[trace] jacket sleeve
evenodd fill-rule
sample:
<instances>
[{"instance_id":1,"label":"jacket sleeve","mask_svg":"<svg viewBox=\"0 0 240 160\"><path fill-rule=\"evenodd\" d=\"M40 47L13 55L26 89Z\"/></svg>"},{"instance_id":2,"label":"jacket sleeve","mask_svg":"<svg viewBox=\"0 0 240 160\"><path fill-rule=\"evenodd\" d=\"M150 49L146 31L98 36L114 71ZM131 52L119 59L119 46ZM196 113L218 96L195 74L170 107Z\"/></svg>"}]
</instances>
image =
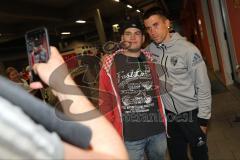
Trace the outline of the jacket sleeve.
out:
<instances>
[{"instance_id":1,"label":"jacket sleeve","mask_svg":"<svg viewBox=\"0 0 240 160\"><path fill-rule=\"evenodd\" d=\"M115 99L114 97L111 89L110 80L106 73L106 72L103 68L100 70L99 85L99 99L98 104L99 102L99 109L102 114L112 123L113 123L114 119L114 114L113 110L114 108L114 104L117 104L113 102L115 101Z\"/></svg>"},{"instance_id":2,"label":"jacket sleeve","mask_svg":"<svg viewBox=\"0 0 240 160\"><path fill-rule=\"evenodd\" d=\"M188 64L188 68L190 71L191 76L194 84L195 90L195 96L197 96L198 102L198 118L201 126L206 126L211 116L211 105L212 101L211 92L211 87L207 71L206 65L203 59L199 50L195 47L193 47L191 51L189 53L187 57Z\"/></svg>"}]
</instances>

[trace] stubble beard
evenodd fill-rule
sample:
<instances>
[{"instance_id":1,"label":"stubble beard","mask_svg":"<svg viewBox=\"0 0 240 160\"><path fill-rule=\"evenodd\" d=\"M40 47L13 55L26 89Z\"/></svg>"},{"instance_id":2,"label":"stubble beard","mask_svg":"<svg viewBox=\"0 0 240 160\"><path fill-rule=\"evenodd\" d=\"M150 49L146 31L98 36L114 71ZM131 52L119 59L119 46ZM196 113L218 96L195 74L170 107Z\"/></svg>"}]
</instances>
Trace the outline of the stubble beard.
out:
<instances>
[{"instance_id":1,"label":"stubble beard","mask_svg":"<svg viewBox=\"0 0 240 160\"><path fill-rule=\"evenodd\" d=\"M133 53L138 52L142 49L140 48L128 48L128 51Z\"/></svg>"}]
</instances>

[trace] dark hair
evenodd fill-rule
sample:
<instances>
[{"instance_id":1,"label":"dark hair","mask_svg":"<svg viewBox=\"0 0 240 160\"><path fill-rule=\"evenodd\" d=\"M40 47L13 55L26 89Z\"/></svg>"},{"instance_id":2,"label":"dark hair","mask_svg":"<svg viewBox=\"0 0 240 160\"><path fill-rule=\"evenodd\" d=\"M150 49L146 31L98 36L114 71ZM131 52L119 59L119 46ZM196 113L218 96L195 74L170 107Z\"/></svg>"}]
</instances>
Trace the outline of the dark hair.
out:
<instances>
[{"instance_id":1,"label":"dark hair","mask_svg":"<svg viewBox=\"0 0 240 160\"><path fill-rule=\"evenodd\" d=\"M161 8L157 7L153 7L144 12L143 19L144 20L148 19L150 16L154 15L158 15L167 19L169 19L169 16L167 12Z\"/></svg>"}]
</instances>

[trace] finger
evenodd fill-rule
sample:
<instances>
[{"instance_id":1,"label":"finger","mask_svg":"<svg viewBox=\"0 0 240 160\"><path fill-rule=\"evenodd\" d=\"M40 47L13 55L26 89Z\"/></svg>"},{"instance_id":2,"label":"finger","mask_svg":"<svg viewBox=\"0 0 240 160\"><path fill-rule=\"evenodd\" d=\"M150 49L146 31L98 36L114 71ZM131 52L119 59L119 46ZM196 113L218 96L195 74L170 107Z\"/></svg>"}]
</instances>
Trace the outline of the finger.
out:
<instances>
[{"instance_id":1,"label":"finger","mask_svg":"<svg viewBox=\"0 0 240 160\"><path fill-rule=\"evenodd\" d=\"M58 52L56 48L54 46L50 46L50 52L51 50L50 58L51 58L55 57L57 52Z\"/></svg>"},{"instance_id":2,"label":"finger","mask_svg":"<svg viewBox=\"0 0 240 160\"><path fill-rule=\"evenodd\" d=\"M35 64L34 64L32 68L35 74L38 74L38 66L41 64L37 63Z\"/></svg>"},{"instance_id":3,"label":"finger","mask_svg":"<svg viewBox=\"0 0 240 160\"><path fill-rule=\"evenodd\" d=\"M43 86L41 82L34 82L30 83L30 88L35 89L39 89L43 88Z\"/></svg>"},{"instance_id":4,"label":"finger","mask_svg":"<svg viewBox=\"0 0 240 160\"><path fill-rule=\"evenodd\" d=\"M58 57L59 59L59 54L60 56L59 52L56 47L51 46L50 48L51 52L50 59Z\"/></svg>"},{"instance_id":5,"label":"finger","mask_svg":"<svg viewBox=\"0 0 240 160\"><path fill-rule=\"evenodd\" d=\"M61 61L61 63L64 63L64 61L57 48L52 46L50 48L51 52L50 59L51 60L57 59Z\"/></svg>"}]
</instances>

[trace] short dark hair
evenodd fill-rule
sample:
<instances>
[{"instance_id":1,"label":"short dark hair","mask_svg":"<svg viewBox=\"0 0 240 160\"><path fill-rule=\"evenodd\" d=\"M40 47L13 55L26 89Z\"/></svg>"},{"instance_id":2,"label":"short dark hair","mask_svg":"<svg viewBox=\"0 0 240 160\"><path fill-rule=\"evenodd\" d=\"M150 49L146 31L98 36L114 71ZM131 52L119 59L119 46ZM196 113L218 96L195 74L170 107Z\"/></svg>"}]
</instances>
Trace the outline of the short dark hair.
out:
<instances>
[{"instance_id":1,"label":"short dark hair","mask_svg":"<svg viewBox=\"0 0 240 160\"><path fill-rule=\"evenodd\" d=\"M150 16L154 15L158 15L167 19L169 19L169 16L167 12L163 9L159 7L153 7L149 9L144 12L143 16L143 20L145 20L149 18Z\"/></svg>"}]
</instances>

